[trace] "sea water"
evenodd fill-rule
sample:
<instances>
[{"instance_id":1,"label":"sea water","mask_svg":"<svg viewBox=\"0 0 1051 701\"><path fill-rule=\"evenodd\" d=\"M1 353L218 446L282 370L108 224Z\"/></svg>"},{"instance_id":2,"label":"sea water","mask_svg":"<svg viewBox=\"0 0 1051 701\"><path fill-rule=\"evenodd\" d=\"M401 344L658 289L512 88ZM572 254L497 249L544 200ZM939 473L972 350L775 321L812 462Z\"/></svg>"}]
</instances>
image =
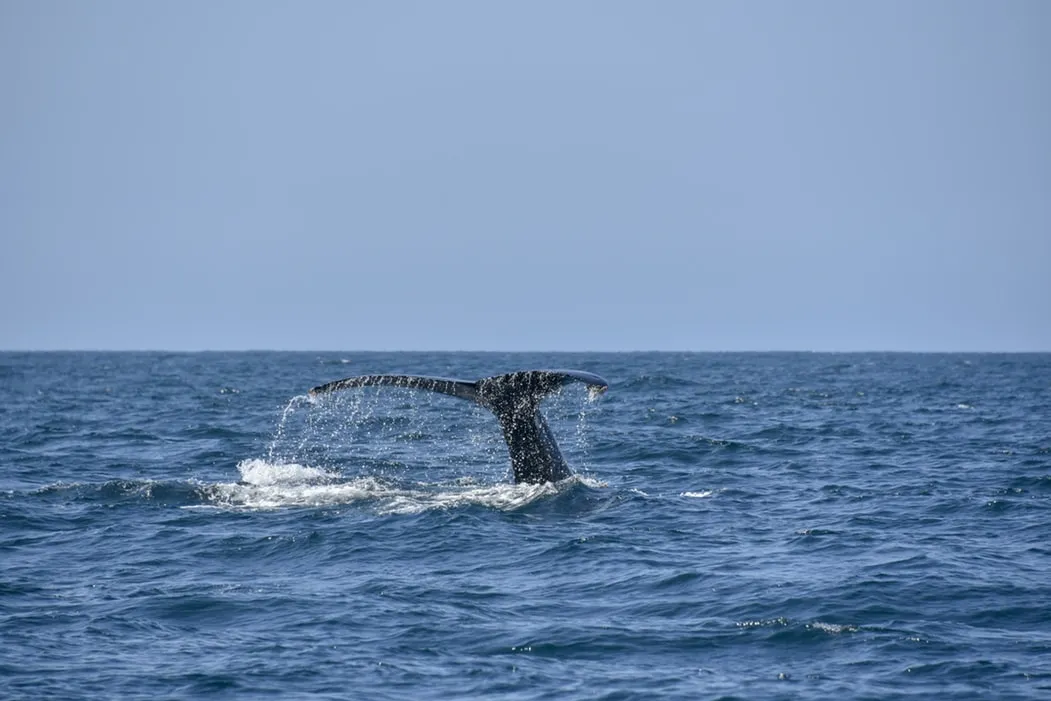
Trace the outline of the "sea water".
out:
<instances>
[{"instance_id":1,"label":"sea water","mask_svg":"<svg viewBox=\"0 0 1051 701\"><path fill-rule=\"evenodd\" d=\"M4 353L0 354L0 698L630 699L635 698L1051 698L1051 355L726 353L520 354L486 353ZM582 386L568 387L543 407L576 476L555 485L514 485L499 426L486 410L459 399L390 388L366 388L310 399L309 387L355 374L406 373L471 378L533 368L573 368L601 374L611 382L607 395L590 398Z\"/></svg>"}]
</instances>

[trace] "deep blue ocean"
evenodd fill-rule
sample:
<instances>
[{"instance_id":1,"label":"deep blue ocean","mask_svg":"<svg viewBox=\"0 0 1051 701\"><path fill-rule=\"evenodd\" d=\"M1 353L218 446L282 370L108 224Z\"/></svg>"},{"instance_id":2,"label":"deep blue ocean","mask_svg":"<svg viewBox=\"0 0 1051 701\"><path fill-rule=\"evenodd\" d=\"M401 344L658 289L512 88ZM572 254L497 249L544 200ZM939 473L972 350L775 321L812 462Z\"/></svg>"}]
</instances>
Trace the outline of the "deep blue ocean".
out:
<instances>
[{"instance_id":1,"label":"deep blue ocean","mask_svg":"<svg viewBox=\"0 0 1051 701\"><path fill-rule=\"evenodd\" d=\"M15 699L159 698L564 699L870 698L1051 699L1051 355L726 353L0 353L0 697ZM548 400L544 410L576 475L555 485L514 485L498 422L483 409L454 398L388 387L349 390L310 401L309 387L350 375L398 372L470 379L533 368L573 368L603 375L611 388L597 400L577 385Z\"/></svg>"}]
</instances>

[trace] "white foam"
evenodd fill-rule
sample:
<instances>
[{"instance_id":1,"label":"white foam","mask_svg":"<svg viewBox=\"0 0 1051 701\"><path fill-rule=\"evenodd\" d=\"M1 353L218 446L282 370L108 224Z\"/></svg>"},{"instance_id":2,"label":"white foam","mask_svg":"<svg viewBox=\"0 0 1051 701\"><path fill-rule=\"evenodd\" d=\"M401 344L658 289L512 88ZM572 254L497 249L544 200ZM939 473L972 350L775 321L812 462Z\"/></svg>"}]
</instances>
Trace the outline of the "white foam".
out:
<instances>
[{"instance_id":1,"label":"white foam","mask_svg":"<svg viewBox=\"0 0 1051 701\"><path fill-rule=\"evenodd\" d=\"M608 483L584 474L576 474L571 477L565 482L558 484L570 484L579 483L591 488L608 488Z\"/></svg>"},{"instance_id":2,"label":"white foam","mask_svg":"<svg viewBox=\"0 0 1051 701\"><path fill-rule=\"evenodd\" d=\"M409 489L380 496L382 503L378 505L378 512L386 514L413 514L436 509L454 509L469 506L481 506L503 511L512 511L525 506L539 498L557 493L558 487L550 483L537 485L533 484L501 484L463 489L458 489L448 485L436 486L437 490L421 489Z\"/></svg>"},{"instance_id":3,"label":"white foam","mask_svg":"<svg viewBox=\"0 0 1051 701\"><path fill-rule=\"evenodd\" d=\"M513 511L540 499L570 488L576 483L594 487L606 487L605 483L587 477L575 476L556 484L479 484L468 477L441 483L394 483L373 477L361 477L343 480L337 475L315 467L297 464L273 463L260 459L249 459L237 464L242 480L237 483L218 483L206 487L205 491L212 506L241 509L277 509L295 507L327 507L360 503L371 506L380 514L413 514L431 510L481 506L503 511Z\"/></svg>"},{"instance_id":4,"label":"white foam","mask_svg":"<svg viewBox=\"0 0 1051 701\"><path fill-rule=\"evenodd\" d=\"M715 494L714 490L694 491L681 492L680 496L688 498L705 498L713 496Z\"/></svg>"},{"instance_id":5,"label":"white foam","mask_svg":"<svg viewBox=\"0 0 1051 701\"><path fill-rule=\"evenodd\" d=\"M215 506L250 509L276 509L292 507L320 507L346 504L368 499L380 488L373 480L364 479L338 484L308 484L282 483L266 485L257 485L241 483L221 483L213 485L208 489L210 499Z\"/></svg>"},{"instance_id":6,"label":"white foam","mask_svg":"<svg viewBox=\"0 0 1051 701\"><path fill-rule=\"evenodd\" d=\"M331 479L336 476L323 470L294 463L273 463L260 459L250 459L239 462L237 468L241 475L241 481L247 484L259 486L281 484L299 484Z\"/></svg>"},{"instance_id":7,"label":"white foam","mask_svg":"<svg viewBox=\"0 0 1051 701\"><path fill-rule=\"evenodd\" d=\"M858 630L857 626L849 625L844 625L828 623L817 621L815 621L807 624L807 628L821 631L830 634L840 634L846 632L855 632Z\"/></svg>"}]
</instances>

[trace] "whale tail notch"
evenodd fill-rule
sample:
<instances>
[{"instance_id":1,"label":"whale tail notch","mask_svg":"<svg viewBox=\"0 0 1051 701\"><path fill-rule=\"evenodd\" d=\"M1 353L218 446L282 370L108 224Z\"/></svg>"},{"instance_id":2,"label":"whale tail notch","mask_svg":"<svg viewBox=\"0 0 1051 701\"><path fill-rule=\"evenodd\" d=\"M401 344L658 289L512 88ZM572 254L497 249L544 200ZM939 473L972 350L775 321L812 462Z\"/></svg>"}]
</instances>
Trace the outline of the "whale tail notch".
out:
<instances>
[{"instance_id":1,"label":"whale tail notch","mask_svg":"<svg viewBox=\"0 0 1051 701\"><path fill-rule=\"evenodd\" d=\"M369 375L344 378L312 388L309 394L313 396L345 389L369 386L391 386L437 392L476 402L492 411L500 423L510 455L515 482L537 483L556 482L572 474L545 419L539 410L541 400L571 382L581 382L600 394L608 388L608 382L599 376L588 372L569 370L534 370L517 372L489 377L474 382L447 378L406 375Z\"/></svg>"}]
</instances>

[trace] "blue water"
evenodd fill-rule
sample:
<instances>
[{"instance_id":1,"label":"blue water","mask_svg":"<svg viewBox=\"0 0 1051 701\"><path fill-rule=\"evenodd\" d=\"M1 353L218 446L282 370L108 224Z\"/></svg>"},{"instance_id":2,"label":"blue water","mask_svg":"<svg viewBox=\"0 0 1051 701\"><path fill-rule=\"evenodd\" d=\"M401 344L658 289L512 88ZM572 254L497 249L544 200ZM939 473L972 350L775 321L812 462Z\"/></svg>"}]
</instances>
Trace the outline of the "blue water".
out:
<instances>
[{"instance_id":1,"label":"blue water","mask_svg":"<svg viewBox=\"0 0 1051 701\"><path fill-rule=\"evenodd\" d=\"M204 353L2 353L0 365L0 698L483 698L492 699L775 698L1051 699L1051 355L759 354ZM310 403L303 395L309 387L348 375L394 371L472 379L521 368L573 367L606 376L611 390L595 402L579 387L551 399L545 410L577 475L557 485L512 485L505 447L493 418L465 401L390 388L351 391Z\"/></svg>"}]
</instances>

